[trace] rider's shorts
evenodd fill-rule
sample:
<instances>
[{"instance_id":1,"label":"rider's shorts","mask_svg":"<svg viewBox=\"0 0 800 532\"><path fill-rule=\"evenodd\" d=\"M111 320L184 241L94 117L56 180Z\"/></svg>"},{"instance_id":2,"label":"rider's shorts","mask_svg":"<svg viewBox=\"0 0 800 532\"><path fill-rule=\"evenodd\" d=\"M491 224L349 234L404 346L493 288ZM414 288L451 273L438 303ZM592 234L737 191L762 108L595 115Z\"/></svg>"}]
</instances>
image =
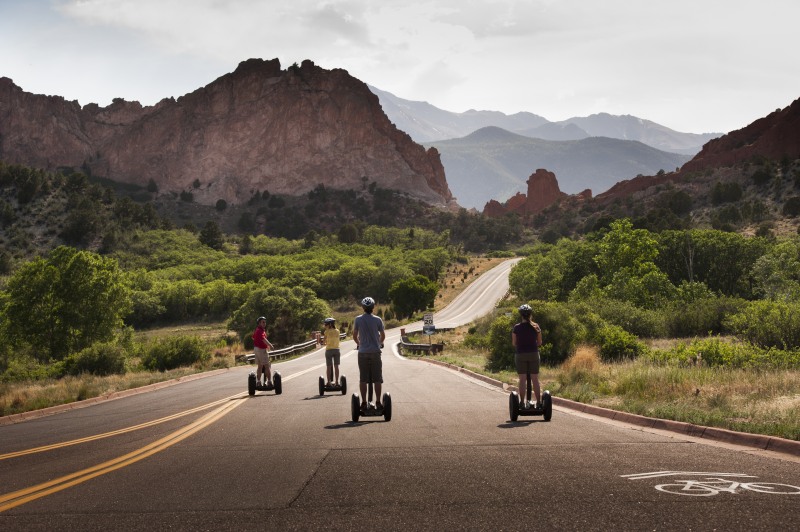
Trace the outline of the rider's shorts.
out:
<instances>
[{"instance_id":1,"label":"rider's shorts","mask_svg":"<svg viewBox=\"0 0 800 532\"><path fill-rule=\"evenodd\" d=\"M254 347L255 363L259 366L270 366L270 360L268 352L265 348Z\"/></svg>"},{"instance_id":2,"label":"rider's shorts","mask_svg":"<svg viewBox=\"0 0 800 532\"><path fill-rule=\"evenodd\" d=\"M327 366L338 365L340 364L340 349L330 349L325 351L326 364Z\"/></svg>"},{"instance_id":3,"label":"rider's shorts","mask_svg":"<svg viewBox=\"0 0 800 532\"><path fill-rule=\"evenodd\" d=\"M540 365L540 357L538 352L532 352L530 353L517 353L515 356L515 366L519 375L525 375L530 368L531 375L536 375L539 373Z\"/></svg>"},{"instance_id":4,"label":"rider's shorts","mask_svg":"<svg viewBox=\"0 0 800 532\"><path fill-rule=\"evenodd\" d=\"M365 383L373 382L374 383L383 383L381 353L358 353L358 362L360 377L360 382ZM370 368L371 370L371 381L370 378Z\"/></svg>"}]
</instances>

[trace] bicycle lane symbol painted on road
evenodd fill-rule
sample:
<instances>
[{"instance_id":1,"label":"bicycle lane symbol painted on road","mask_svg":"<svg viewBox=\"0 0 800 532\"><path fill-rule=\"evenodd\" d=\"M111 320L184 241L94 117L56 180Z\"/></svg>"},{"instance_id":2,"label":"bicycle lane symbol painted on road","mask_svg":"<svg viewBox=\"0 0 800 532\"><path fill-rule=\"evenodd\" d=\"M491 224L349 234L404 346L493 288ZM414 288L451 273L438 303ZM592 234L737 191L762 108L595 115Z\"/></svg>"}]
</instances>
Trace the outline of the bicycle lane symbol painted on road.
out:
<instances>
[{"instance_id":1,"label":"bicycle lane symbol painted on road","mask_svg":"<svg viewBox=\"0 0 800 532\"><path fill-rule=\"evenodd\" d=\"M653 479L668 477L698 477L693 479L679 479L671 478L669 483L655 485L655 489L662 492L687 496L713 496L722 493L728 493L735 494L747 491L761 493L788 495L800 495L800 487L786 484L758 482L740 482L734 479L754 479L758 477L741 473L700 472L682 471L659 471L655 472L621 475L621 477L633 480Z\"/></svg>"}]
</instances>

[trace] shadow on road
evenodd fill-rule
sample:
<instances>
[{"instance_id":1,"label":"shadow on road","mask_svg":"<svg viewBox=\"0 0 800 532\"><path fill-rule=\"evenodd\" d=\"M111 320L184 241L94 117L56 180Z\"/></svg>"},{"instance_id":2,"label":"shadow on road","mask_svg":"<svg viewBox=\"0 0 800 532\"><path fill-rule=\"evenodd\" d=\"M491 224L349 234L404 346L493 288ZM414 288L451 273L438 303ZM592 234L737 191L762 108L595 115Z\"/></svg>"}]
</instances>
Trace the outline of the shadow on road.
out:
<instances>
[{"instance_id":1,"label":"shadow on road","mask_svg":"<svg viewBox=\"0 0 800 532\"><path fill-rule=\"evenodd\" d=\"M516 422L508 421L504 423L498 425L498 428L508 429L513 428L524 427L528 426L532 424L541 423L545 423L544 419L532 419L530 420L520 420Z\"/></svg>"},{"instance_id":2,"label":"shadow on road","mask_svg":"<svg viewBox=\"0 0 800 532\"><path fill-rule=\"evenodd\" d=\"M334 425L330 425L323 427L326 429L333 430L347 428L352 428L361 426L373 423L380 422L376 420L377 421L362 421L358 422L348 421L344 423Z\"/></svg>"}]
</instances>

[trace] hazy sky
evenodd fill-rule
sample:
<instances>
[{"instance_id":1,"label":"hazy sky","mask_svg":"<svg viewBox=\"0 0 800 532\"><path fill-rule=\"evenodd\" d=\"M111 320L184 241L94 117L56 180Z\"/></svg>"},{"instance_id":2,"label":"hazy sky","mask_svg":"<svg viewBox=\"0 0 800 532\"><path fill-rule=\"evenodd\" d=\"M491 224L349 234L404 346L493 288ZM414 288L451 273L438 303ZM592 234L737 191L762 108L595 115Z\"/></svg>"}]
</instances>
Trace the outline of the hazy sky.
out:
<instances>
[{"instance_id":1,"label":"hazy sky","mask_svg":"<svg viewBox=\"0 0 800 532\"><path fill-rule=\"evenodd\" d=\"M166 97L178 97L206 85L249 58L280 59L283 68L307 58L326 69L341 68L365 82L405 99L425 101L448 111L461 112L471 109L534 113L553 121L600 112L635 115L683 132L725 132L738 129L800 97L800 55L797 34L800 23L800 0L787 0L113 0L0 0L0 76L9 77L25 91L105 106L116 96L150 105Z\"/></svg>"}]
</instances>

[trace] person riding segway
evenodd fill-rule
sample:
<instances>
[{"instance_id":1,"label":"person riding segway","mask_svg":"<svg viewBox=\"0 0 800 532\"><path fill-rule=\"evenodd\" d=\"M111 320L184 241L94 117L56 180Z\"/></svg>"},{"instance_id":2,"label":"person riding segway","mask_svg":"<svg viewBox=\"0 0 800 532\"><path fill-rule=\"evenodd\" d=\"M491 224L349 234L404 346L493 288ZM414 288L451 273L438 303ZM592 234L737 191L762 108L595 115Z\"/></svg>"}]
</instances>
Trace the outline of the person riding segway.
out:
<instances>
[{"instance_id":1,"label":"person riding segway","mask_svg":"<svg viewBox=\"0 0 800 532\"><path fill-rule=\"evenodd\" d=\"M282 393L281 378L279 373L275 371L273 384L273 376L271 370L269 351L275 347L269 341L266 332L266 317L260 316L257 320L257 326L252 335L254 346L254 355L256 367L256 371L249 374L248 379L248 391L249 395L254 395L256 390L263 391L270 391L275 390L277 396ZM263 372L263 381L260 379Z\"/></svg>"},{"instance_id":2,"label":"person riding segway","mask_svg":"<svg viewBox=\"0 0 800 532\"><path fill-rule=\"evenodd\" d=\"M545 391L542 398L538 376L540 364L539 348L542 344L542 335L540 326L532 320L532 309L530 305L524 304L517 309L521 318L520 322L514 325L512 332L512 343L516 350L515 363L519 379L519 394L513 391L509 397L509 408L512 421L516 421L518 415L544 415L545 421L549 421L552 414L552 403L549 391ZM535 393L535 402L531 402L531 392Z\"/></svg>"},{"instance_id":3,"label":"person riding segway","mask_svg":"<svg viewBox=\"0 0 800 532\"><path fill-rule=\"evenodd\" d=\"M361 302L364 313L355 318L353 329L353 338L357 346L360 378L359 386L361 394L353 394L351 401L351 413L353 421L357 422L360 416L383 416L386 422L391 419L391 396L387 393L381 394L383 380L381 354L385 337L384 325L382 319L373 315L375 303L374 299L366 296ZM373 386L374 387L376 402L372 403Z\"/></svg>"},{"instance_id":4,"label":"person riding segway","mask_svg":"<svg viewBox=\"0 0 800 532\"><path fill-rule=\"evenodd\" d=\"M322 396L327 391L331 392L340 391L343 396L347 394L346 376L339 376L340 353L340 333L336 326L335 319L331 317L324 319L324 339L326 347L325 355L326 363L326 370L327 382L321 375L319 378L319 395Z\"/></svg>"}]
</instances>

